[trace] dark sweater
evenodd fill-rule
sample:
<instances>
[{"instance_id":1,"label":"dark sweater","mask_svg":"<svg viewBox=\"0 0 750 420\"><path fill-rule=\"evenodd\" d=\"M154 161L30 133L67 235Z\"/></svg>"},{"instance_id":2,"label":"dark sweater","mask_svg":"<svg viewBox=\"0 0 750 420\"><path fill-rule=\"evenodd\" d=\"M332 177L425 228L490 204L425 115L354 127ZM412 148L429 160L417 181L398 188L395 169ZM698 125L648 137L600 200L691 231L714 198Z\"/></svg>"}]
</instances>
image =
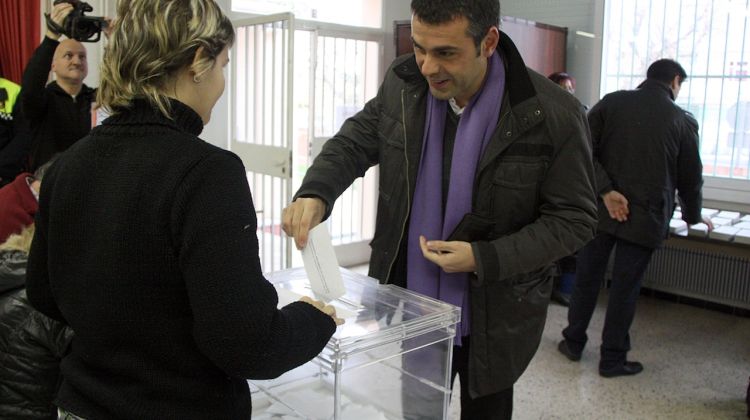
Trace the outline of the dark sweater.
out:
<instances>
[{"instance_id":1,"label":"dark sweater","mask_svg":"<svg viewBox=\"0 0 750 420\"><path fill-rule=\"evenodd\" d=\"M49 316L67 322L75 332L71 354L62 361L63 383L56 402L63 408L86 419L249 419L251 406L246 378L272 378L309 360L320 352L336 328L331 318L306 303L295 302L277 311L278 297L272 285L262 276L258 252L255 211L242 162L233 154L197 139L203 125L197 113L174 100L174 122L141 101L130 111L113 116L68 150L48 171L41 193L37 229L29 259L27 292L32 305Z\"/></svg>"},{"instance_id":2,"label":"dark sweater","mask_svg":"<svg viewBox=\"0 0 750 420\"><path fill-rule=\"evenodd\" d=\"M91 112L92 104L95 100L96 90L84 85L78 95L74 98L66 92L55 82L46 85L55 50L60 43L45 36L43 41L35 51L24 70L22 81L20 121L16 123L20 135L30 143L29 168L32 172L47 161L55 154L65 150L78 140L87 135L91 128L92 117Z\"/></svg>"}]
</instances>

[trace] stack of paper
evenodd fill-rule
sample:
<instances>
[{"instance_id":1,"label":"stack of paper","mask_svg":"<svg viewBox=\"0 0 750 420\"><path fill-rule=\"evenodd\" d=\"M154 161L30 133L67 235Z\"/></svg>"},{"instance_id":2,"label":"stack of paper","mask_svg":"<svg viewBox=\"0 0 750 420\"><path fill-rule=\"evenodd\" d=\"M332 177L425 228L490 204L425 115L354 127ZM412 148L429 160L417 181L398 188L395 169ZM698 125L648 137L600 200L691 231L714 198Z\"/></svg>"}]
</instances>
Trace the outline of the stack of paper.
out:
<instances>
[{"instance_id":1,"label":"stack of paper","mask_svg":"<svg viewBox=\"0 0 750 420\"><path fill-rule=\"evenodd\" d=\"M711 218L711 222L713 223L714 227L727 226L731 226L732 224L732 220L728 218L724 218L716 216Z\"/></svg>"},{"instance_id":2,"label":"stack of paper","mask_svg":"<svg viewBox=\"0 0 750 420\"><path fill-rule=\"evenodd\" d=\"M704 223L700 223L693 225L689 226L688 231L688 235L690 236L701 237L705 238L707 236L708 232L708 226Z\"/></svg>"},{"instance_id":3,"label":"stack of paper","mask_svg":"<svg viewBox=\"0 0 750 420\"><path fill-rule=\"evenodd\" d=\"M682 220L674 218L670 220L670 224L669 228L671 233L676 233L684 231L688 229L687 223Z\"/></svg>"},{"instance_id":4,"label":"stack of paper","mask_svg":"<svg viewBox=\"0 0 750 420\"><path fill-rule=\"evenodd\" d=\"M746 244L750 245L750 229L741 229L740 231L736 233L734 241L735 243L739 243Z\"/></svg>"},{"instance_id":5,"label":"stack of paper","mask_svg":"<svg viewBox=\"0 0 750 420\"><path fill-rule=\"evenodd\" d=\"M723 218L731 220L731 224L734 224L740 221L740 214L739 212L727 211L722 211L718 213L717 217Z\"/></svg>"},{"instance_id":6,"label":"stack of paper","mask_svg":"<svg viewBox=\"0 0 750 420\"><path fill-rule=\"evenodd\" d=\"M733 240L735 235L741 230L733 226L721 226L717 227L709 233L709 238L714 239L725 241L729 242Z\"/></svg>"},{"instance_id":7,"label":"stack of paper","mask_svg":"<svg viewBox=\"0 0 750 420\"><path fill-rule=\"evenodd\" d=\"M716 216L719 212L719 210L715 209L707 208L703 208L701 211L702 216L711 218L712 217Z\"/></svg>"}]
</instances>

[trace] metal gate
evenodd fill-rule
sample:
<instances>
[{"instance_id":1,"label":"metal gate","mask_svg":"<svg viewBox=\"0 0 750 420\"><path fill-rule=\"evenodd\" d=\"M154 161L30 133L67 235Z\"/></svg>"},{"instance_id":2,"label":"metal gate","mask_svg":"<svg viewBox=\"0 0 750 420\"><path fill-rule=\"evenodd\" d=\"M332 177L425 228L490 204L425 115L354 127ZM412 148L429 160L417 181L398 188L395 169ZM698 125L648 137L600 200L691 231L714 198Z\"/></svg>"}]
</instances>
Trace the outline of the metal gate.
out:
<instances>
[{"instance_id":1,"label":"metal gate","mask_svg":"<svg viewBox=\"0 0 750 420\"><path fill-rule=\"evenodd\" d=\"M373 30L297 20L289 13L236 20L237 39L232 50L232 70L230 95L232 118L230 149L239 155L245 164L258 218L258 234L263 271L273 271L302 264L299 254L280 228L282 210L289 202L309 166L325 141L337 131L345 119L361 109L369 98L375 95L380 79L381 34ZM339 263L344 266L366 262L369 257L369 242L373 233L377 194L377 174L370 170L365 178L358 180L338 200L328 224L335 245Z\"/></svg>"}]
</instances>

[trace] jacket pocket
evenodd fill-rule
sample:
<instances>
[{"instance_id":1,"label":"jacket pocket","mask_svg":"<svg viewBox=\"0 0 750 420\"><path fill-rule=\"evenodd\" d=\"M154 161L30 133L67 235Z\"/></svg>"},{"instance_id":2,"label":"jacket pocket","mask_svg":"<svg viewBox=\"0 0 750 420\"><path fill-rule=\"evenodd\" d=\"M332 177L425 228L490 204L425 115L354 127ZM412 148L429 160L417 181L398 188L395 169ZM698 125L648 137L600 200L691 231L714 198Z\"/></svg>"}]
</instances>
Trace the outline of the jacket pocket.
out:
<instances>
[{"instance_id":1,"label":"jacket pocket","mask_svg":"<svg viewBox=\"0 0 750 420\"><path fill-rule=\"evenodd\" d=\"M490 214L503 215L497 221L495 228L495 235L500 235L515 231L534 220L538 217L541 185L544 181L547 168L547 161L538 159L504 159L499 162L492 179L492 193Z\"/></svg>"},{"instance_id":2,"label":"jacket pocket","mask_svg":"<svg viewBox=\"0 0 750 420\"><path fill-rule=\"evenodd\" d=\"M515 189L529 189L537 187L542 181L547 165L545 161L502 161L494 174L493 183L499 187Z\"/></svg>"}]
</instances>

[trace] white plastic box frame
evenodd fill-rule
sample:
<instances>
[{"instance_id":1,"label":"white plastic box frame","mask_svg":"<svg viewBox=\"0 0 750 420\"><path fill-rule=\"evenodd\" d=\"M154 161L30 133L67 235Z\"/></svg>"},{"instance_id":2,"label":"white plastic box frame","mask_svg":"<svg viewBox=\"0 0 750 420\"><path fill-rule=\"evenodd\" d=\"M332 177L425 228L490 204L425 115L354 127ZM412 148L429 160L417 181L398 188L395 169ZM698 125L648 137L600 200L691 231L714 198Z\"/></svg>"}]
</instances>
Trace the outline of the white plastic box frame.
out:
<instances>
[{"instance_id":1,"label":"white plastic box frame","mask_svg":"<svg viewBox=\"0 0 750 420\"><path fill-rule=\"evenodd\" d=\"M315 359L273 380L249 380L253 401L253 419L315 419L394 420L418 418L435 419L446 418L450 396L450 376L453 342L456 325L460 318L460 308L392 285L380 285L372 278L341 268L347 293L332 303L346 316L346 323L339 327L322 352ZM266 278L278 288L302 295L311 295L306 273L301 267L268 274Z\"/></svg>"}]
</instances>

